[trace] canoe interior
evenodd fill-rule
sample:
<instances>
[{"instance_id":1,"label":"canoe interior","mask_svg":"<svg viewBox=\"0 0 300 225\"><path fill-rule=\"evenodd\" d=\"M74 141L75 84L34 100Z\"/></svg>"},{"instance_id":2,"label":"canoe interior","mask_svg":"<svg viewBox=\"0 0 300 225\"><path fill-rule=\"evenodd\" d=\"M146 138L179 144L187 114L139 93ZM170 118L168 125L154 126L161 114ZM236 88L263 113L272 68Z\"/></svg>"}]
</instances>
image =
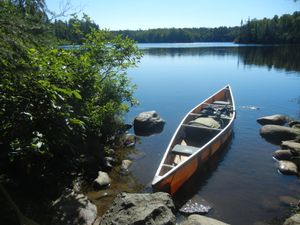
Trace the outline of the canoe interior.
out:
<instances>
[{"instance_id":1,"label":"canoe interior","mask_svg":"<svg viewBox=\"0 0 300 225\"><path fill-rule=\"evenodd\" d=\"M234 118L235 114L234 102L229 87L225 87L189 112L182 121L176 131L170 143L158 169L154 180L152 184L155 190L159 190L163 183L168 185L170 189L174 188L173 192L188 179L196 169L198 165L198 161L194 156L197 151L198 157L206 160L211 154L207 151L216 151L229 135L223 135L224 131L228 130ZM211 118L219 123L217 127L213 127L201 124L195 123L194 122L197 118ZM217 143L216 141L212 141L217 136L222 140ZM210 147L204 146L211 141L212 142ZM177 187L175 189L172 185Z\"/></svg>"}]
</instances>

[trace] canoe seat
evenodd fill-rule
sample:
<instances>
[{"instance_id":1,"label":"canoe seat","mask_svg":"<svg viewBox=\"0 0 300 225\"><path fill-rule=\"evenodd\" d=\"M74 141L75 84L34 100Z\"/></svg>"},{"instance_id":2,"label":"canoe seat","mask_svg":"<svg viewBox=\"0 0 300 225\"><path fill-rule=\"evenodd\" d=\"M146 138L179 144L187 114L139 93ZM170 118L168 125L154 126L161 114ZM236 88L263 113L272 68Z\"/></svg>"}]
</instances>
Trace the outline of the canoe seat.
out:
<instances>
[{"instance_id":1,"label":"canoe seat","mask_svg":"<svg viewBox=\"0 0 300 225\"><path fill-rule=\"evenodd\" d=\"M172 153L179 154L190 155L197 151L199 148L191 146L182 145L176 144L178 145L175 145L171 151Z\"/></svg>"}]
</instances>

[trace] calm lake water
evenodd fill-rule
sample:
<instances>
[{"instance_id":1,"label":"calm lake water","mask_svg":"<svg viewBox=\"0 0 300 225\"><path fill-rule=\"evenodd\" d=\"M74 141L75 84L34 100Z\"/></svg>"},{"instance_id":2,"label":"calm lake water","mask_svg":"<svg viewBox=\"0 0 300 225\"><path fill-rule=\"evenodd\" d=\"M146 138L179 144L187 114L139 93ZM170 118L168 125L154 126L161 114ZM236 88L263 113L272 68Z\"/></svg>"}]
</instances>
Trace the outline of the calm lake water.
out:
<instances>
[{"instance_id":1,"label":"calm lake water","mask_svg":"<svg viewBox=\"0 0 300 225\"><path fill-rule=\"evenodd\" d=\"M146 191L151 192L151 182L165 150L176 128L183 117L190 109L227 84L231 84L237 108L237 116L234 126L234 134L227 146L186 185L178 193L181 202L198 195L213 205L213 210L207 215L234 225L275 224L290 212L291 207L281 201L287 196L300 199L300 182L297 177L281 175L276 170L277 165L271 154L280 147L271 144L262 139L259 134L260 125L256 121L257 117L280 113L299 119L300 115L300 47L266 46L253 46L237 45L230 43L196 43L194 44L149 44L139 45L144 52L144 56L137 68L131 70L127 73L138 87L135 96L140 101L140 105L132 109L127 116L127 121L132 122L135 116L142 111L155 110L167 121L162 133L146 137L140 137L140 141L136 147L140 153L134 156L135 162L132 167L132 172L142 184L146 185Z\"/></svg>"}]
</instances>

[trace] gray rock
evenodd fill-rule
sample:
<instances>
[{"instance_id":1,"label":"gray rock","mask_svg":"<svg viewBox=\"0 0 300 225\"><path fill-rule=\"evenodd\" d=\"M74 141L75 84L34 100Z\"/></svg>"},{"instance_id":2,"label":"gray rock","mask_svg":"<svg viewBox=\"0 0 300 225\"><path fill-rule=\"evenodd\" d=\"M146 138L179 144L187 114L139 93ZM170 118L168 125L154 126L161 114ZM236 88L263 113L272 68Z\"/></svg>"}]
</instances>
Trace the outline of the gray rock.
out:
<instances>
[{"instance_id":1,"label":"gray rock","mask_svg":"<svg viewBox=\"0 0 300 225\"><path fill-rule=\"evenodd\" d=\"M95 220L97 216L97 207L88 200L87 197L82 194L76 194L70 190L67 190L62 196L53 203L53 209L55 213L51 224L64 225L71 225L75 224L82 225L92 225Z\"/></svg>"},{"instance_id":2,"label":"gray rock","mask_svg":"<svg viewBox=\"0 0 300 225\"><path fill-rule=\"evenodd\" d=\"M286 219L283 225L300 225L300 214L296 214L290 217L291 218Z\"/></svg>"},{"instance_id":3,"label":"gray rock","mask_svg":"<svg viewBox=\"0 0 300 225\"><path fill-rule=\"evenodd\" d=\"M97 190L105 188L109 186L110 186L111 180L109 176L106 172L99 171L98 173L98 177L94 180L93 185L94 189Z\"/></svg>"},{"instance_id":4,"label":"gray rock","mask_svg":"<svg viewBox=\"0 0 300 225\"><path fill-rule=\"evenodd\" d=\"M135 194L123 193L119 194L113 202L111 208L103 215L100 225L109 225L113 224L118 225L141 224L150 225L170 225L175 224L175 216L173 213L175 209L173 202L169 194L160 192L150 194Z\"/></svg>"},{"instance_id":5,"label":"gray rock","mask_svg":"<svg viewBox=\"0 0 300 225\"><path fill-rule=\"evenodd\" d=\"M189 219L182 224L183 225L229 225L229 224L216 220L212 218L207 217L199 215L191 215L187 218Z\"/></svg>"},{"instance_id":6,"label":"gray rock","mask_svg":"<svg viewBox=\"0 0 300 225\"><path fill-rule=\"evenodd\" d=\"M279 143L282 141L288 140L292 140L296 138L298 136L300 136L300 130L288 127L276 125L265 125L260 129L260 133L262 137L271 142Z\"/></svg>"},{"instance_id":7,"label":"gray rock","mask_svg":"<svg viewBox=\"0 0 300 225\"><path fill-rule=\"evenodd\" d=\"M290 150L277 150L273 153L273 157L278 160L291 160L293 156L294 156Z\"/></svg>"},{"instance_id":8,"label":"gray rock","mask_svg":"<svg viewBox=\"0 0 300 225\"><path fill-rule=\"evenodd\" d=\"M279 161L279 166L278 168L281 173L287 175L297 175L297 165L294 163L289 161L281 160L283 161Z\"/></svg>"},{"instance_id":9,"label":"gray rock","mask_svg":"<svg viewBox=\"0 0 300 225\"><path fill-rule=\"evenodd\" d=\"M285 115L277 114L274 115L262 117L257 119L257 122L261 124L262 125L272 124L275 125L285 125L283 124L287 123L288 119Z\"/></svg>"},{"instance_id":10,"label":"gray rock","mask_svg":"<svg viewBox=\"0 0 300 225\"><path fill-rule=\"evenodd\" d=\"M138 115L134 120L134 124L133 122L135 134L139 135L144 136L150 135L156 133L160 133L163 129L165 122L157 113L156 111L146 111L148 112L143 112Z\"/></svg>"},{"instance_id":11,"label":"gray rock","mask_svg":"<svg viewBox=\"0 0 300 225\"><path fill-rule=\"evenodd\" d=\"M282 141L281 146L283 147L281 148L290 149L292 152L293 153L297 155L300 155L300 143L292 141L293 140L290 140L286 141Z\"/></svg>"}]
</instances>

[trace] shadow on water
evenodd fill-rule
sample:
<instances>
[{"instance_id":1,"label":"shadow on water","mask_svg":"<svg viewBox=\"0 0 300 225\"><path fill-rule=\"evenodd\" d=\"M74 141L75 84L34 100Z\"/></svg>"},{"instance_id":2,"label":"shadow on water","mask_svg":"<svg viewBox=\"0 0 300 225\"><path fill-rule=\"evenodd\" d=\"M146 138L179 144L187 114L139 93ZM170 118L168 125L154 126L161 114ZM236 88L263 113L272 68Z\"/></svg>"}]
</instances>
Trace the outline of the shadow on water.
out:
<instances>
[{"instance_id":1,"label":"shadow on water","mask_svg":"<svg viewBox=\"0 0 300 225\"><path fill-rule=\"evenodd\" d=\"M209 179L217 169L220 164L224 159L227 153L231 147L231 144L234 138L234 133L232 133L231 137L227 140L221 148L202 166L197 169L197 170L188 180L176 193L173 198L174 201L177 208L179 208L195 195L201 190L201 188L205 186Z\"/></svg>"}]
</instances>

